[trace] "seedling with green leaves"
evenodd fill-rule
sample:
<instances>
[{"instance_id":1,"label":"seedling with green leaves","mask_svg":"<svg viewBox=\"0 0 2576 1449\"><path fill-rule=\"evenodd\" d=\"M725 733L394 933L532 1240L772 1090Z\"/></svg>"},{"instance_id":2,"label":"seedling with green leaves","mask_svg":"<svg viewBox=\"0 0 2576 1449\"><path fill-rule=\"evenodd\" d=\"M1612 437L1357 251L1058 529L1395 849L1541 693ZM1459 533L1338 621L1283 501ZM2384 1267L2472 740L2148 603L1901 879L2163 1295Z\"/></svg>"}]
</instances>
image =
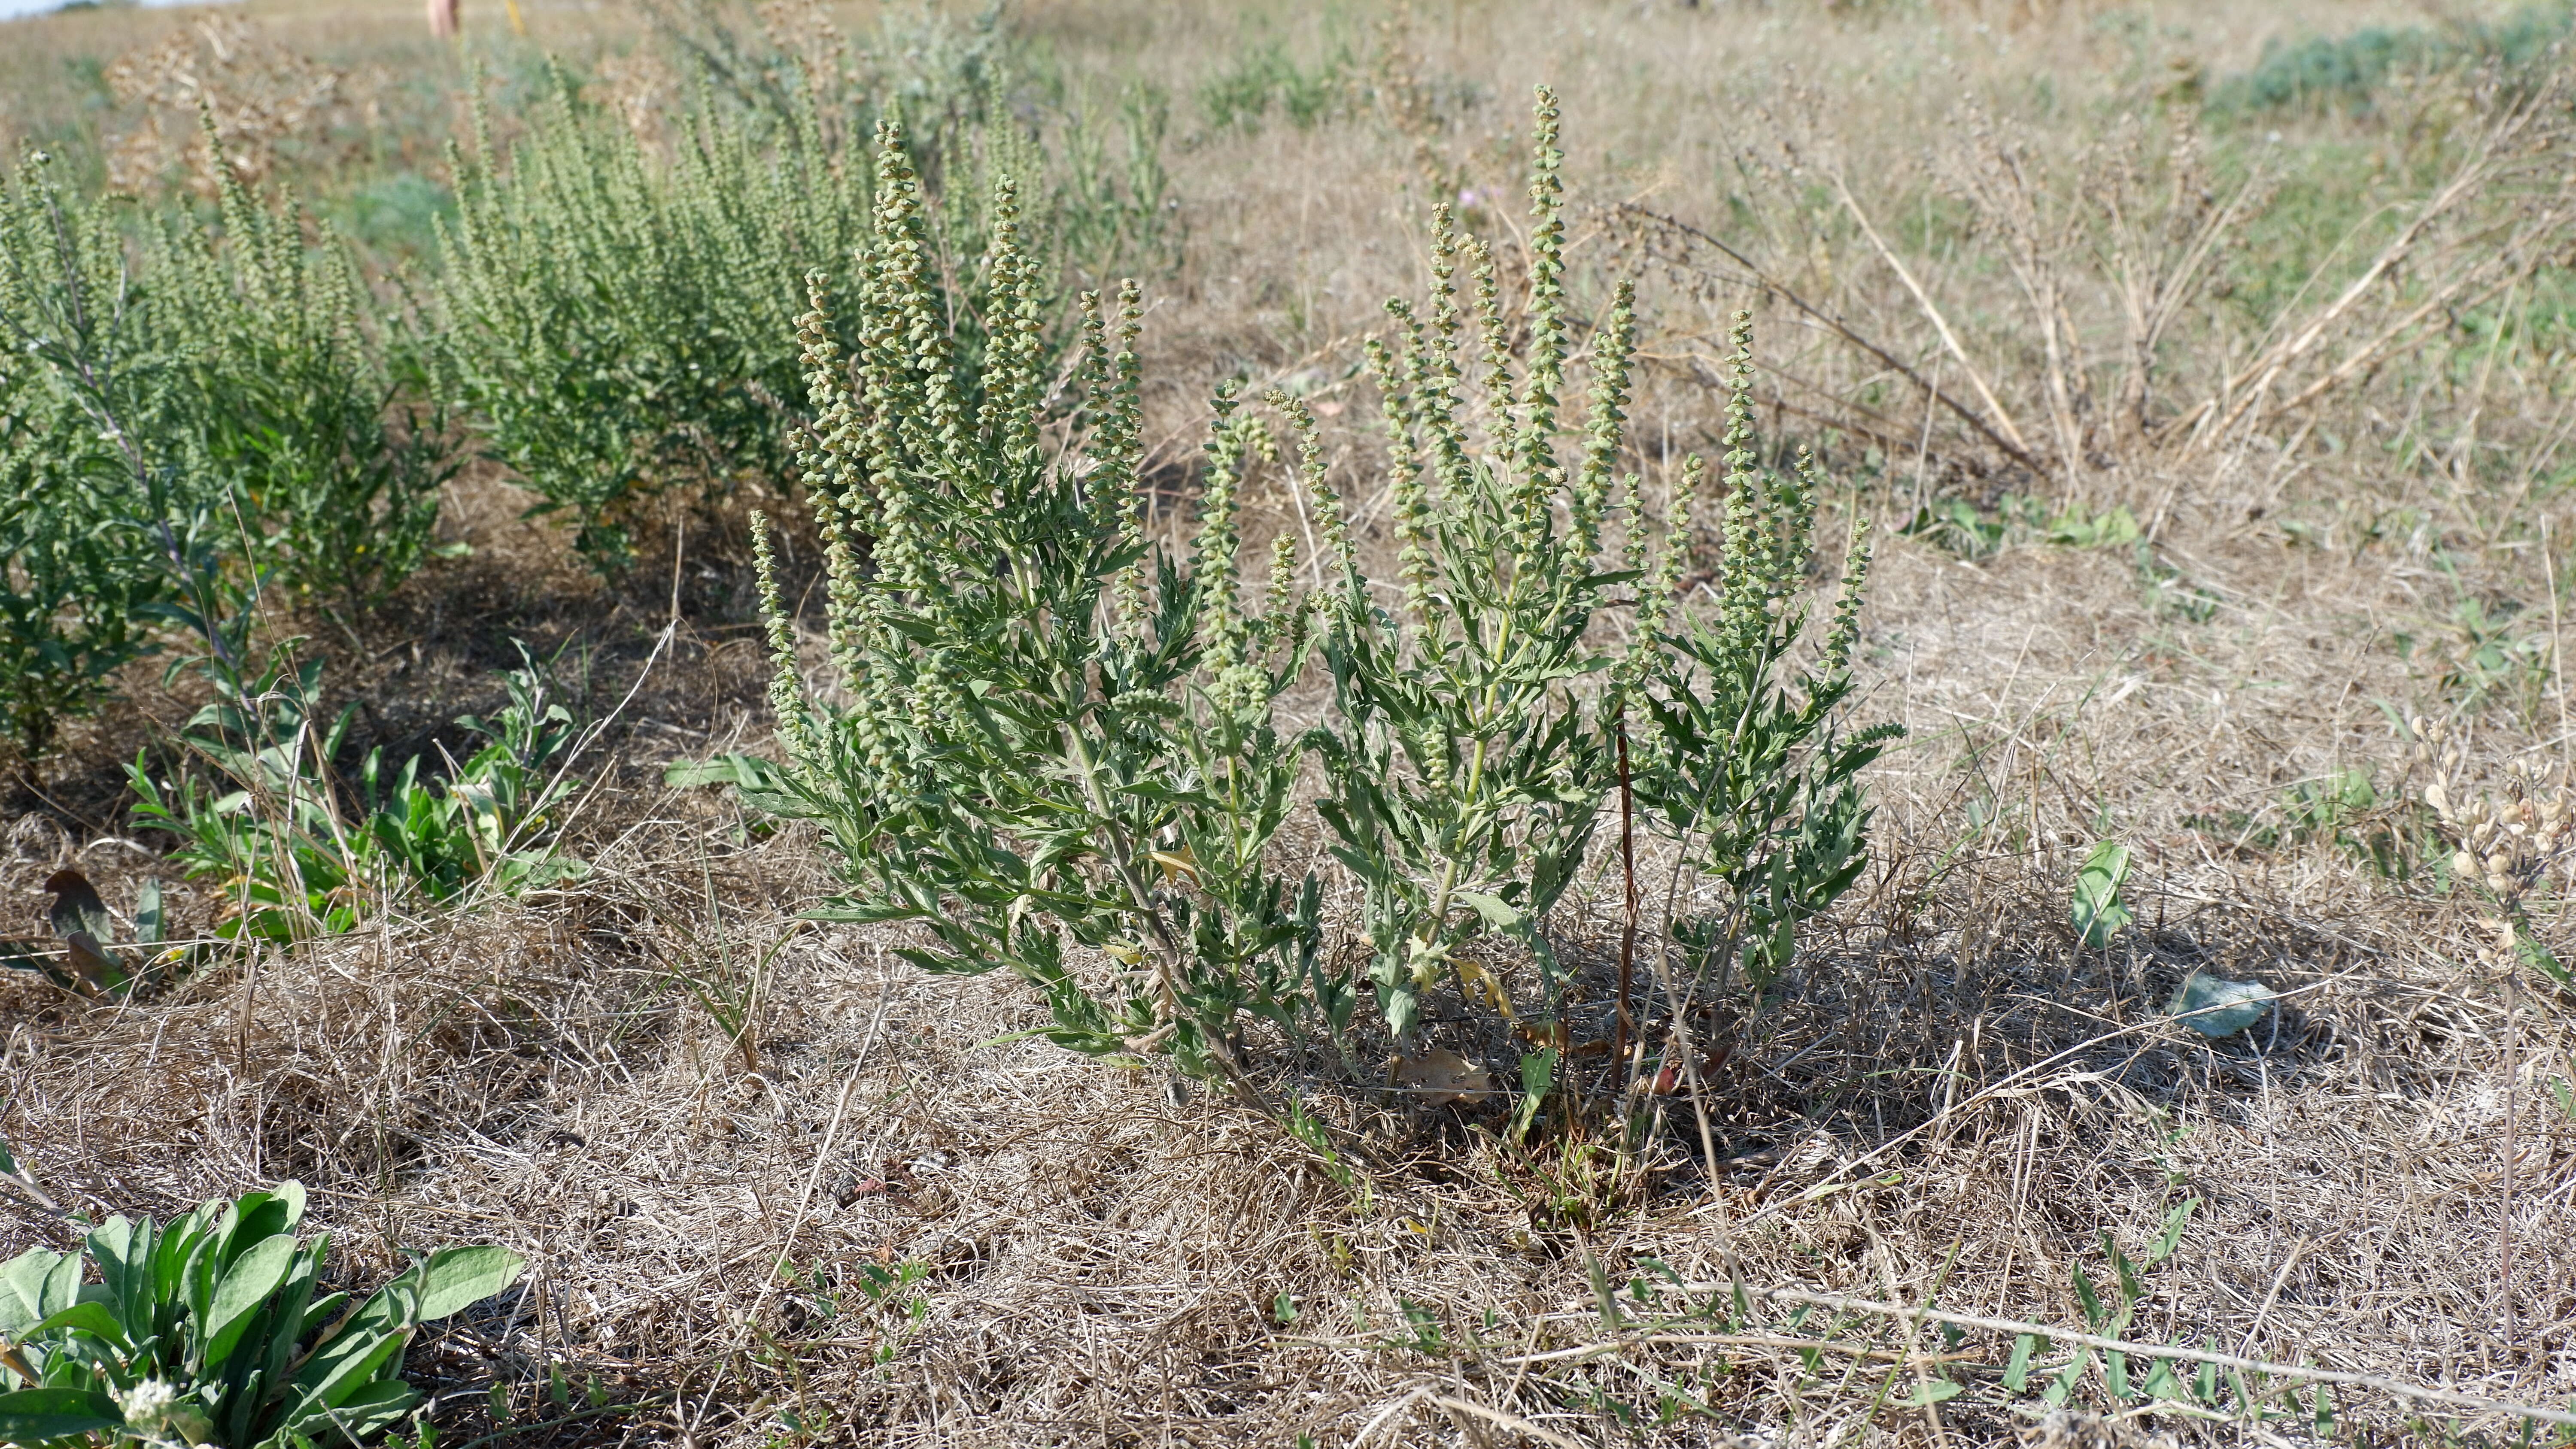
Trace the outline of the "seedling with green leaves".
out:
<instances>
[{"instance_id":1,"label":"seedling with green leaves","mask_svg":"<svg viewBox=\"0 0 2576 1449\"><path fill-rule=\"evenodd\" d=\"M2096 950L2107 948L2116 933L2134 921L2134 912L2122 895L2132 857L2126 846L2108 840L2095 844L2076 874L2072 890L2071 921L2081 947Z\"/></svg>"},{"instance_id":2,"label":"seedling with green leaves","mask_svg":"<svg viewBox=\"0 0 2576 1449\"><path fill-rule=\"evenodd\" d=\"M228 689L193 716L180 742L212 771L157 777L141 754L128 770L138 820L178 837L177 859L191 875L221 880L232 900L216 932L224 937L286 941L342 932L393 903L454 903L479 888L510 896L579 871L551 842L559 812L579 786L567 773L575 720L533 661L502 676L511 702L490 719L465 716L455 722L486 742L440 780L423 778L420 755L389 768L380 749L367 752L350 791L335 770L356 710L327 716L321 704L322 660L293 661L290 645L281 647L261 675ZM221 682L232 678L217 657L204 665Z\"/></svg>"},{"instance_id":3,"label":"seedling with green leaves","mask_svg":"<svg viewBox=\"0 0 2576 1449\"><path fill-rule=\"evenodd\" d=\"M169 930L159 881L146 878L138 886L135 894L133 956L120 948L113 918L95 886L77 869L66 866L50 874L43 887L55 896L47 917L63 947L59 955L25 942L0 941L0 967L33 971L60 988L101 1000L129 997L155 983L185 957L185 953L164 950Z\"/></svg>"}]
</instances>

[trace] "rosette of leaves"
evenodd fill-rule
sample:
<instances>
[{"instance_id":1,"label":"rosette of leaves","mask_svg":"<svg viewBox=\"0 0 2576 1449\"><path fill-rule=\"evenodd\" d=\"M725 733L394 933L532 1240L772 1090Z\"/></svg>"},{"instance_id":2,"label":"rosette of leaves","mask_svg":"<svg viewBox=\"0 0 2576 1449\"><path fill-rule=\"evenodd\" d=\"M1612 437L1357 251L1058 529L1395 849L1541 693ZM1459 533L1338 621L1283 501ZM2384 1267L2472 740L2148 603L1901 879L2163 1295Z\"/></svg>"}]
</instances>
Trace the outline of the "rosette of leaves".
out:
<instances>
[{"instance_id":1,"label":"rosette of leaves","mask_svg":"<svg viewBox=\"0 0 2576 1449\"><path fill-rule=\"evenodd\" d=\"M1856 536L1844 561L1841 590L1820 647L1810 661L1793 657L1808 623L1806 592L1821 477L1807 454L1787 473L1759 468L1753 419L1750 321L1740 312L1733 323L1734 360L1726 439L1726 504L1712 587L1719 601L1713 615L1673 612L1635 703L1648 729L1632 788L1653 827L1680 844L1690 865L1728 889L1726 910L1673 923L1675 938L1703 969L1716 962L1741 965L1756 993L1766 990L1793 958L1797 929L1848 891L1866 864L1870 812L1858 775L1903 729L1888 723L1845 733L1841 725L1869 560L1865 542Z\"/></svg>"},{"instance_id":2,"label":"rosette of leaves","mask_svg":"<svg viewBox=\"0 0 2576 1449\"><path fill-rule=\"evenodd\" d=\"M1235 491L1255 436L1226 396L1208 450L1206 503L1186 554L1146 538L1141 514L1136 292L1126 289L1113 327L1097 295L1086 297L1081 382L1090 425L1083 445L1051 454L1038 435L1047 384L1037 263L1020 248L1015 187L996 186L992 240L973 295L952 301L940 284L919 184L892 124L880 127L874 231L862 253L847 357L837 347L820 279L802 331L814 421L799 460L824 531L834 699L805 690L763 535L759 557L777 667L773 696L788 757L778 787L756 803L823 823L851 889L827 918L912 924L907 960L935 972L1015 971L1046 999L1055 1042L1090 1055L1168 1053L1190 1074L1241 1078L1230 1038L1247 1012L1293 1033L1348 1015L1348 987L1321 972L1317 885L1276 874L1266 851L1289 812L1300 752L1271 714L1307 655L1307 607L1293 589L1294 553L1283 543L1258 608L1243 604ZM989 330L980 360L959 359L950 340L951 307L974 307Z\"/></svg>"},{"instance_id":3,"label":"rosette of leaves","mask_svg":"<svg viewBox=\"0 0 2576 1449\"><path fill-rule=\"evenodd\" d=\"M1538 1027L1554 1020L1567 981L1540 927L1580 868L1612 776L1607 673L1624 656L1593 641L1594 623L1608 609L1641 604L1652 617L1670 593L1675 557L1669 551L1650 579L1644 565L1653 523L1638 513L1635 477L1613 507L1633 333L1630 289L1622 285L1592 344L1592 401L1578 461L1559 460L1559 401L1569 356L1555 102L1542 87L1537 106L1525 355L1514 356L1493 259L1480 242L1458 235L1445 205L1434 214L1429 310L1390 302L1401 350L1371 343L1368 362L1382 396L1400 577L1392 600L1347 565L1330 599L1325 649L1334 686L1335 718L1313 734L1328 782L1319 809L1334 838L1333 853L1363 881L1376 1003L1400 1039L1418 1027L1424 994L1451 975L1468 1003ZM1488 933L1512 941L1538 968L1537 998L1515 1005L1503 980L1459 948ZM1474 272L1476 357L1453 279L1463 263ZM1624 514L1625 550L1605 549L1605 521Z\"/></svg>"},{"instance_id":4,"label":"rosette of leaves","mask_svg":"<svg viewBox=\"0 0 2576 1449\"><path fill-rule=\"evenodd\" d=\"M324 1291L329 1235L297 1236L306 1196L291 1180L275 1190L209 1203L169 1223L115 1216L89 1231L79 1252L30 1250L0 1267L0 1442L36 1449L75 1449L122 1444L211 1444L260 1449L360 1441L401 1420L422 1398L400 1375L403 1351L416 1330L505 1290L517 1280L524 1260L497 1246L452 1247L430 1253L353 1308L349 1293Z\"/></svg>"}]
</instances>

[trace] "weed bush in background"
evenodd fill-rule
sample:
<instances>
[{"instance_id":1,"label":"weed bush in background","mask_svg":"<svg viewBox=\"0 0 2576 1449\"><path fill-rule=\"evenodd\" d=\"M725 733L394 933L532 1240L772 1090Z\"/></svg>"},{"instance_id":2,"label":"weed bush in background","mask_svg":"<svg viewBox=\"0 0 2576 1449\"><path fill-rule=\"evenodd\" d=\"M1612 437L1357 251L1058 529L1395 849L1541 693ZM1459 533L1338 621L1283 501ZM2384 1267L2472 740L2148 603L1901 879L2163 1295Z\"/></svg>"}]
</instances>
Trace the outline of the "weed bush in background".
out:
<instances>
[{"instance_id":1,"label":"weed bush in background","mask_svg":"<svg viewBox=\"0 0 2576 1449\"><path fill-rule=\"evenodd\" d=\"M795 278L847 255L863 229L868 181L803 124L775 149L762 150L746 130L700 114L687 125L668 165L656 163L622 121L583 103L562 83L542 124L500 164L485 144L460 171L456 225L442 231L437 354L442 383L494 455L574 525L577 545L593 565L613 570L629 560L635 506L684 480L713 492L784 476L790 407L797 395L794 353L782 342L799 307Z\"/></svg>"},{"instance_id":2,"label":"weed bush in background","mask_svg":"<svg viewBox=\"0 0 2576 1449\"><path fill-rule=\"evenodd\" d=\"M181 599L198 556L250 587L276 586L346 621L408 575L426 555L445 466L439 422L393 409L389 368L346 253L326 231L309 247L298 211L260 208L237 184L225 186L220 231L177 217L130 238L112 204L67 193L40 156L22 164L0 201L0 453L0 548L9 586L0 608L0 678L11 744L28 760L45 753L60 719L94 705L114 669L152 646L151 624Z\"/></svg>"},{"instance_id":3,"label":"weed bush in background","mask_svg":"<svg viewBox=\"0 0 2576 1449\"><path fill-rule=\"evenodd\" d=\"M1380 585L1364 573L1303 405L1274 394L1301 441L1299 472L1323 557L1303 562L1283 536L1258 587L1244 578L1237 498L1268 437L1229 391L1217 399L1197 527L1184 543L1147 538L1140 518L1133 285L1113 318L1086 297L1083 441L1059 453L1041 446L1040 294L1001 187L992 249L965 294L942 292L922 196L891 126L880 143L881 191L841 354L819 284L803 335L817 420L799 464L826 524L832 694L809 692L762 544L785 769L751 788L766 808L821 821L851 889L827 915L915 927L907 958L934 972L1016 971L1045 998L1056 1043L1094 1055L1169 1054L1185 1072L1246 1082L1245 1017L1352 1062L1370 997L1403 1052L1422 1050L1426 996L1454 982L1469 1019L1564 1047L1572 978L1550 949L1547 916L1585 867L1634 709L1654 706L1650 802L1715 865L1761 861L1741 889L1765 935L1832 900L1856 870L1865 818L1850 778L1876 737L1817 759L1811 749L1842 701L1860 559L1816 675L1787 669L1816 498L1811 475L1755 480L1745 458L1715 565L1725 606L1713 625L1669 625L1697 465L1654 517L1634 476L1619 477L1632 329L1625 287L1591 339L1588 418L1569 457L1559 403L1574 350L1565 301L1554 104L1541 92L1527 304L1510 314L1494 259L1437 215L1428 310L1390 303L1400 342L1369 354L1385 402L1397 579ZM1318 869L1289 870L1272 850L1284 826L1308 810L1367 893L1361 959L1328 950ZM1328 719L1301 737L1283 732L1275 706L1321 657L1333 687ZM949 316L970 308L991 320L992 349L972 368L950 346ZM1762 748L1726 774L1748 725ZM1471 318L1454 281L1463 265L1475 279ZM1321 764L1321 795L1299 789L1309 761ZM1724 861L1705 843L1726 818Z\"/></svg>"},{"instance_id":4,"label":"weed bush in background","mask_svg":"<svg viewBox=\"0 0 2576 1449\"><path fill-rule=\"evenodd\" d=\"M172 387L185 406L185 488L215 509L219 526L237 532L243 565L348 622L419 568L431 544L442 482L452 473L442 415L398 403L376 324L376 307L357 276L347 249L326 225L308 243L301 211L256 205L228 167L223 169L221 233L178 217L154 234L144 251L143 280L152 293L156 345L171 351Z\"/></svg>"},{"instance_id":5,"label":"weed bush in background","mask_svg":"<svg viewBox=\"0 0 2576 1449\"><path fill-rule=\"evenodd\" d=\"M105 206L65 190L39 154L21 162L0 200L0 405L0 568L0 689L7 695L9 741L24 761L44 755L62 719L85 712L106 692L108 674L147 648L150 627L143 610L166 591L153 536L153 471L160 437L177 429L165 362L156 352L156 328L134 279L125 236Z\"/></svg>"},{"instance_id":6,"label":"weed bush in background","mask_svg":"<svg viewBox=\"0 0 2576 1449\"><path fill-rule=\"evenodd\" d=\"M1060 129L1060 163L1012 111L998 60L976 48L970 64L939 51L863 93L830 56L759 66L720 28L691 44L709 80L663 159L619 117L585 103L561 80L542 124L502 158L485 143L460 171L459 216L440 241L445 270L437 311L442 382L495 455L575 526L577 544L594 566L613 571L631 559L636 509L674 487L712 504L741 491L755 502L784 490L793 470L788 439L805 389L793 336L804 302L798 278L841 269L867 232L873 180L866 146L849 141L879 115L926 116L910 136L909 164L961 198L987 194L989 177L1010 173L1038 198L1022 225L1021 250L1090 273L1160 248L1165 181L1159 169L1160 112L1139 100L1127 106L1124 161L1085 117L1069 113ZM966 267L985 249L988 219L976 205L950 205L926 237L943 266ZM981 354L982 317L968 310L948 319L963 358ZM1053 301L1053 265L1035 275L1042 296ZM1052 193L1037 188L1050 170L1064 178ZM1069 339L1048 326L1051 353ZM718 79L736 96L719 104Z\"/></svg>"},{"instance_id":7,"label":"weed bush in background","mask_svg":"<svg viewBox=\"0 0 2576 1449\"><path fill-rule=\"evenodd\" d=\"M432 1252L352 1309L350 1294L323 1289L330 1237L299 1238L305 1191L293 1181L228 1202L212 1201L169 1223L115 1216L89 1231L76 1253L33 1249L0 1266L0 1439L34 1449L74 1449L123 1444L208 1444L260 1449L363 1441L402 1420L423 1397L401 1378L403 1352L416 1330L510 1288L524 1266L519 1256L494 1246L454 1247Z\"/></svg>"}]
</instances>

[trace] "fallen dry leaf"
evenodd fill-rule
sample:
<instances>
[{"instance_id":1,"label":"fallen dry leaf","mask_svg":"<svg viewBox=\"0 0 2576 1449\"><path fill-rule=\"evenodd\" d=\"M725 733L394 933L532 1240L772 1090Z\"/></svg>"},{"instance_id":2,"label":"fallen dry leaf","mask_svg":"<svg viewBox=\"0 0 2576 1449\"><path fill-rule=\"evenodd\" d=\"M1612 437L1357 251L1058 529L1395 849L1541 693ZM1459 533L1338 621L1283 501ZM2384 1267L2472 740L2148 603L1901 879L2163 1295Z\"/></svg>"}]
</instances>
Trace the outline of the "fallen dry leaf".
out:
<instances>
[{"instance_id":1,"label":"fallen dry leaf","mask_svg":"<svg viewBox=\"0 0 2576 1449\"><path fill-rule=\"evenodd\" d=\"M1396 1057L1392 1066L1395 1085L1418 1094L1423 1105L1473 1104L1492 1091L1492 1075L1473 1062L1448 1049L1434 1049L1418 1057Z\"/></svg>"}]
</instances>

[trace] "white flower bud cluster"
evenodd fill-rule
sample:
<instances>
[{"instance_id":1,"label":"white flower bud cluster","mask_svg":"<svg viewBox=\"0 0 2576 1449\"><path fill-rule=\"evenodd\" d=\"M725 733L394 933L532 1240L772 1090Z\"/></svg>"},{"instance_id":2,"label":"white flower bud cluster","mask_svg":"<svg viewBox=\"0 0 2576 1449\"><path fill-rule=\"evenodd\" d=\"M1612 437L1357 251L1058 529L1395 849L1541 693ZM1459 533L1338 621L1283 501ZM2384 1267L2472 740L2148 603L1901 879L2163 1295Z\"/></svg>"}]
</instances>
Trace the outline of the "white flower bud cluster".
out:
<instances>
[{"instance_id":1,"label":"white flower bud cluster","mask_svg":"<svg viewBox=\"0 0 2576 1449\"><path fill-rule=\"evenodd\" d=\"M2501 903L2510 906L2540 885L2554 869L2576 879L2576 795L2572 795L2564 766L2535 766L2521 760L2510 764L2500 788L2480 790L2473 799L2456 778L2462 762L2461 748L2445 744L2443 726L2418 719L2413 722L2416 761L2438 767L2421 794L2455 849L2451 862L2454 879L2481 884Z\"/></svg>"},{"instance_id":2,"label":"white flower bud cluster","mask_svg":"<svg viewBox=\"0 0 2576 1449\"><path fill-rule=\"evenodd\" d=\"M124 1393L114 1396L125 1416L128 1433L147 1444L178 1449L205 1444L213 1435L212 1419L195 1400L181 1397L173 1385L160 1379L146 1379Z\"/></svg>"}]
</instances>

